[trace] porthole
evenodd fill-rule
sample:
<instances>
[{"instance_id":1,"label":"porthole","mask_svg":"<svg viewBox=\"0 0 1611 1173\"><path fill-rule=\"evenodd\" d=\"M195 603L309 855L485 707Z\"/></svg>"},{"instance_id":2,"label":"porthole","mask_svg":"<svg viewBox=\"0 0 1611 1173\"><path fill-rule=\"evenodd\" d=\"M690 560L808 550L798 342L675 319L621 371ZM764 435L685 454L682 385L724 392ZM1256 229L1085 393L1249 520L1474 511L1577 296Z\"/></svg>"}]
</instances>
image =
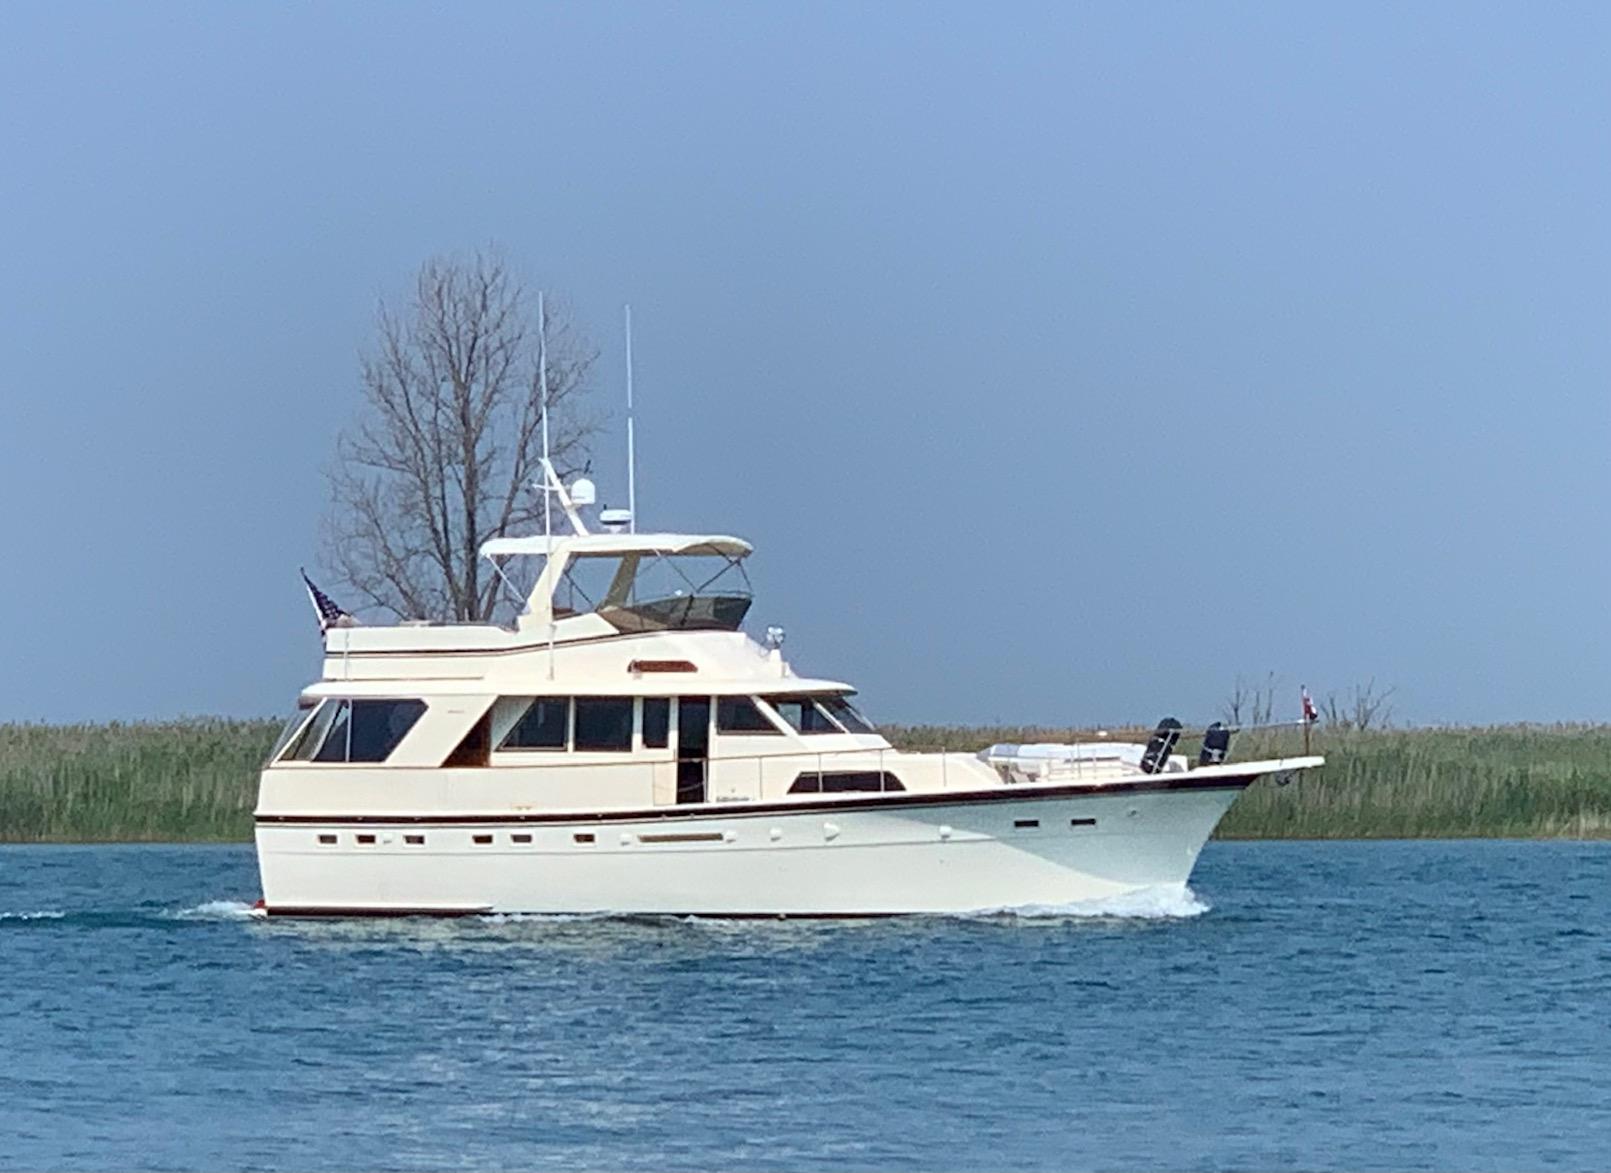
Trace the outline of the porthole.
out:
<instances>
[{"instance_id":1,"label":"porthole","mask_svg":"<svg viewBox=\"0 0 1611 1173\"><path fill-rule=\"evenodd\" d=\"M404 839L406 845L417 846L425 845L425 836L422 834L405 834Z\"/></svg>"},{"instance_id":2,"label":"porthole","mask_svg":"<svg viewBox=\"0 0 1611 1173\"><path fill-rule=\"evenodd\" d=\"M473 843L477 845L490 845L493 840L492 834L477 834L472 836Z\"/></svg>"},{"instance_id":3,"label":"porthole","mask_svg":"<svg viewBox=\"0 0 1611 1173\"><path fill-rule=\"evenodd\" d=\"M319 834L317 838L318 844L326 846L337 844L337 836L334 834Z\"/></svg>"},{"instance_id":4,"label":"porthole","mask_svg":"<svg viewBox=\"0 0 1611 1173\"><path fill-rule=\"evenodd\" d=\"M511 842L515 844L527 845L531 844L533 840L533 836L528 833L515 833L510 836Z\"/></svg>"},{"instance_id":5,"label":"porthole","mask_svg":"<svg viewBox=\"0 0 1611 1173\"><path fill-rule=\"evenodd\" d=\"M355 841L360 845L374 845L377 837L373 834L358 834Z\"/></svg>"}]
</instances>

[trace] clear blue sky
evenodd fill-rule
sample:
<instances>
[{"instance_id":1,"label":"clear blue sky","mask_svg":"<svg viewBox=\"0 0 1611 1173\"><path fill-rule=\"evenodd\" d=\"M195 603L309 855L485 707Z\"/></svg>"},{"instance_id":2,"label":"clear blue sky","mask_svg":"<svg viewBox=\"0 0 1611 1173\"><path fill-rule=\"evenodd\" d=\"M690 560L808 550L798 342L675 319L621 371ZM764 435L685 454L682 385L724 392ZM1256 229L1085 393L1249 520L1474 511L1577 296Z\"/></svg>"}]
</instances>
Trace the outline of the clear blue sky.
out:
<instances>
[{"instance_id":1,"label":"clear blue sky","mask_svg":"<svg viewBox=\"0 0 1611 1173\"><path fill-rule=\"evenodd\" d=\"M497 240L533 281L570 297L606 352L599 374L612 409L619 392L619 304L635 304L644 522L737 532L756 540L757 623L782 622L800 668L857 681L873 715L896 719L1068 721L1212 717L1236 677L1278 673L1289 710L1301 681L1320 694L1371 678L1397 686L1398 714L1417 721L1607 717L1607 453L1611 430L1611 21L1602 4L927 5L7 5L0 27L0 720L278 713L317 669L317 635L295 569L314 560L333 430L357 409L356 370L378 297L400 295L421 259ZM604 493L620 495L618 442L600 450Z\"/></svg>"}]
</instances>

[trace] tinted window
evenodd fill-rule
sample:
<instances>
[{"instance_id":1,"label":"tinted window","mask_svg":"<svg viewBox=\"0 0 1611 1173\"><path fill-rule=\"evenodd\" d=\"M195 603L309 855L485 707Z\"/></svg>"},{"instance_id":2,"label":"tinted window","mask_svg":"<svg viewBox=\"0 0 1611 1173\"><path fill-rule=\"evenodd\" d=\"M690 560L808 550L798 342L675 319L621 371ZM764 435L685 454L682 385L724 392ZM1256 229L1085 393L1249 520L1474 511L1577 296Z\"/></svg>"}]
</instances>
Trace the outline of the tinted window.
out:
<instances>
[{"instance_id":1,"label":"tinted window","mask_svg":"<svg viewBox=\"0 0 1611 1173\"><path fill-rule=\"evenodd\" d=\"M337 702L328 702L336 705L334 716L324 739L312 759L321 762L341 762L347 760L348 740L350 725L349 702L344 700Z\"/></svg>"},{"instance_id":2,"label":"tinted window","mask_svg":"<svg viewBox=\"0 0 1611 1173\"><path fill-rule=\"evenodd\" d=\"M764 698L794 730L803 734L828 733L840 733L840 729L816 703L808 696Z\"/></svg>"},{"instance_id":3,"label":"tinted window","mask_svg":"<svg viewBox=\"0 0 1611 1173\"><path fill-rule=\"evenodd\" d=\"M574 748L579 751L625 751L631 749L633 700L629 697L578 697L575 701L575 725Z\"/></svg>"},{"instance_id":4,"label":"tinted window","mask_svg":"<svg viewBox=\"0 0 1611 1173\"><path fill-rule=\"evenodd\" d=\"M819 701L838 722L850 733L872 733L876 732L873 726L842 696L819 697Z\"/></svg>"},{"instance_id":5,"label":"tinted window","mask_svg":"<svg viewBox=\"0 0 1611 1173\"><path fill-rule=\"evenodd\" d=\"M669 698L643 698L642 703L642 734L644 746L648 748L666 748L669 743L669 723L670 703Z\"/></svg>"},{"instance_id":6,"label":"tinted window","mask_svg":"<svg viewBox=\"0 0 1611 1173\"><path fill-rule=\"evenodd\" d=\"M363 699L350 702L349 725L351 738L346 760L353 762L380 762L386 760L427 708L422 701L415 699L400 699L371 700Z\"/></svg>"},{"instance_id":7,"label":"tinted window","mask_svg":"<svg viewBox=\"0 0 1611 1173\"><path fill-rule=\"evenodd\" d=\"M293 741L284 753L282 760L311 760L318 750L338 712L343 708L343 701L325 700L297 737Z\"/></svg>"},{"instance_id":8,"label":"tinted window","mask_svg":"<svg viewBox=\"0 0 1611 1173\"><path fill-rule=\"evenodd\" d=\"M502 743L503 748L522 749L562 749L566 746L569 700L557 698L538 698L533 700L525 713L511 730Z\"/></svg>"},{"instance_id":9,"label":"tinted window","mask_svg":"<svg viewBox=\"0 0 1611 1173\"><path fill-rule=\"evenodd\" d=\"M765 717L749 697L721 697L717 703L717 728L720 733L779 734L777 727Z\"/></svg>"},{"instance_id":10,"label":"tinted window","mask_svg":"<svg viewBox=\"0 0 1611 1173\"><path fill-rule=\"evenodd\" d=\"M289 718L277 737L268 756L270 761L277 759L295 734L300 730L313 711L315 705L311 702L300 703L296 712Z\"/></svg>"},{"instance_id":11,"label":"tinted window","mask_svg":"<svg viewBox=\"0 0 1611 1173\"><path fill-rule=\"evenodd\" d=\"M896 776L888 772L868 771L847 771L843 772L808 773L800 774L790 788L789 793L824 793L901 791L905 789Z\"/></svg>"}]
</instances>

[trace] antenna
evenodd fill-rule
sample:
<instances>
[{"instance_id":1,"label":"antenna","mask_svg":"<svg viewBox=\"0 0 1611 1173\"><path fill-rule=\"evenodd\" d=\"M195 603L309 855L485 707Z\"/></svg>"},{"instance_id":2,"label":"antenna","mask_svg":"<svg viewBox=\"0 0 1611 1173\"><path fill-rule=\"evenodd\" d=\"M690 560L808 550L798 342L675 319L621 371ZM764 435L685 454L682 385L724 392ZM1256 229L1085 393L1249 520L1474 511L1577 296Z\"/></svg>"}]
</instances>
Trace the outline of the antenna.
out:
<instances>
[{"instance_id":1,"label":"antenna","mask_svg":"<svg viewBox=\"0 0 1611 1173\"><path fill-rule=\"evenodd\" d=\"M626 420L627 442L629 532L636 533L635 466L635 437L633 407L633 370L631 308L627 303L624 307L627 411Z\"/></svg>"},{"instance_id":2,"label":"antenna","mask_svg":"<svg viewBox=\"0 0 1611 1173\"><path fill-rule=\"evenodd\" d=\"M552 497L549 483L554 477L550 460L549 405L547 376L546 317L544 293L539 291L537 297L539 324L539 384L541 400L541 427L542 461L545 473L544 493L545 556L544 573L550 582L548 646L548 677L553 680L555 674L554 661L555 619L553 609L554 587L552 549Z\"/></svg>"}]
</instances>

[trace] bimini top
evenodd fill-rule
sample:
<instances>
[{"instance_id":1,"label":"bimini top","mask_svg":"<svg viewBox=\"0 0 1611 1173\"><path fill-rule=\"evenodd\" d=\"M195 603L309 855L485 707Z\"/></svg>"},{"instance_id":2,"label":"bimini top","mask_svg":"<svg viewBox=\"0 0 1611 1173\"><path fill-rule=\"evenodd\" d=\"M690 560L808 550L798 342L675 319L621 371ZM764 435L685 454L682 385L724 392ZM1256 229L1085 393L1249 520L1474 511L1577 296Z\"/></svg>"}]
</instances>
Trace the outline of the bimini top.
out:
<instances>
[{"instance_id":1,"label":"bimini top","mask_svg":"<svg viewBox=\"0 0 1611 1173\"><path fill-rule=\"evenodd\" d=\"M726 535L706 535L627 533L601 533L547 537L542 534L488 539L480 548L481 556L489 558L516 556L545 556L551 551L577 555L603 555L637 553L672 555L717 555L730 558L741 558L753 552L753 546L741 539Z\"/></svg>"}]
</instances>

